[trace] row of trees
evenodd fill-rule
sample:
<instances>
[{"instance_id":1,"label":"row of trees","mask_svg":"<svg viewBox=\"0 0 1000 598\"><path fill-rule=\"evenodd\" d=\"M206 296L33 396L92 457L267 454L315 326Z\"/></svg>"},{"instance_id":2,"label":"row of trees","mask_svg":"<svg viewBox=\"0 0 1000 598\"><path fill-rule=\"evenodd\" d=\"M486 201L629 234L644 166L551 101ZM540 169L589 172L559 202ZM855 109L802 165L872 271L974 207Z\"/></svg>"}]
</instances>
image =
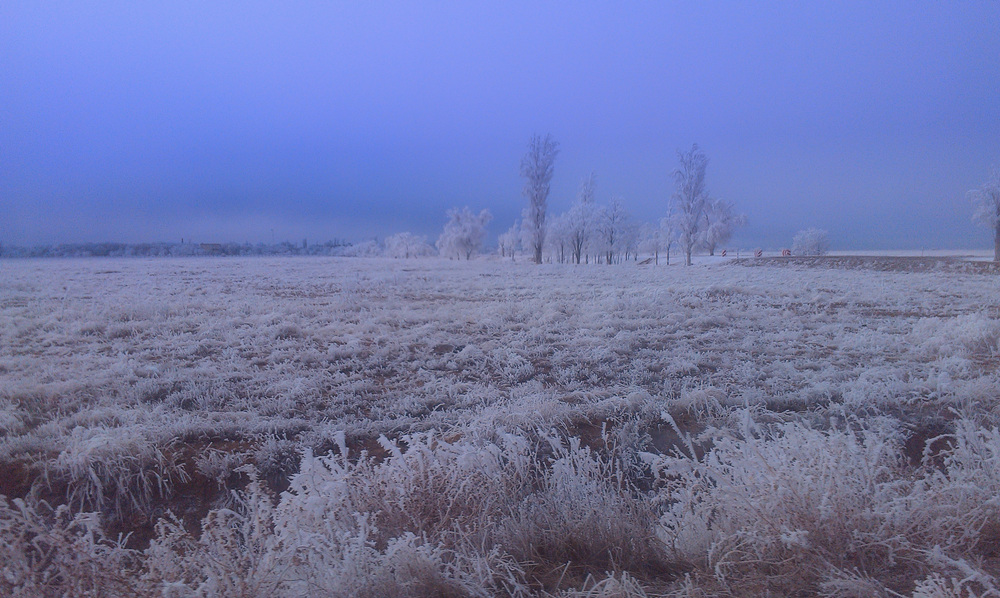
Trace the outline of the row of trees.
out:
<instances>
[{"instance_id":1,"label":"row of trees","mask_svg":"<svg viewBox=\"0 0 1000 598\"><path fill-rule=\"evenodd\" d=\"M688 152L678 152L679 166L673 173L676 189L666 206L666 214L659 222L640 224L631 217L621 197L615 196L606 207L596 204L596 177L593 171L582 180L575 204L565 213L550 218L547 207L555 161L559 151L558 144L550 135L531 137L519 171L526 181L522 192L529 202L520 220L497 238L500 255L513 257L519 251L527 252L536 264L548 259L562 263L617 263L644 252L652 255L658 264L661 253L669 261L671 249L676 245L685 254L685 264L690 265L693 252L701 247L713 256L716 248L730 239L735 229L746 222L745 216L736 212L733 203L709 196L705 182L708 158L695 144ZM467 208L448 211L448 220L436 245L442 256L467 260L478 251L486 234L485 226L492 218L486 209L477 215Z\"/></svg>"},{"instance_id":2,"label":"row of trees","mask_svg":"<svg viewBox=\"0 0 1000 598\"><path fill-rule=\"evenodd\" d=\"M736 228L745 224L746 216L737 213L733 204L709 195L705 181L708 158L695 144L686 152L678 152L679 165L673 172L676 190L667 203L666 215L656 224L640 225L632 220L620 197L615 197L608 206L596 206L595 201L595 175L591 172L581 184L576 203L569 211L547 221L547 201L559 146L550 135L531 137L520 171L525 180L523 192L528 201L521 220L499 238L499 249L502 255L513 254L519 245L528 250L536 263L541 263L547 253L560 262L571 261L578 264L593 257L596 261L610 264L648 250L658 262L660 253L664 253L669 264L670 249L676 244L683 252L688 266L695 249L703 248L713 255L718 246L728 241Z\"/></svg>"}]
</instances>

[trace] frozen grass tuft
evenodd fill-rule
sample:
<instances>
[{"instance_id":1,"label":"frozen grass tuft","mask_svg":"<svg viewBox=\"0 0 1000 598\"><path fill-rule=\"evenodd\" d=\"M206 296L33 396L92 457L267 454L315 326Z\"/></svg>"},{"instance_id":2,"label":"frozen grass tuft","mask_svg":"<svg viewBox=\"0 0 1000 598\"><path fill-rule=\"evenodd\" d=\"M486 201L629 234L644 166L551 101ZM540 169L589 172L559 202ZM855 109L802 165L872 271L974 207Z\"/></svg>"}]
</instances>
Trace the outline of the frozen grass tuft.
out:
<instances>
[{"instance_id":1,"label":"frozen grass tuft","mask_svg":"<svg viewBox=\"0 0 1000 598\"><path fill-rule=\"evenodd\" d=\"M169 496L175 483L187 481L188 477L182 464L174 462L161 447L133 429L87 428L77 427L68 435L65 448L54 458L43 465L48 486L66 486L68 504L79 510L95 509L119 519L130 513L148 513L152 499Z\"/></svg>"}]
</instances>

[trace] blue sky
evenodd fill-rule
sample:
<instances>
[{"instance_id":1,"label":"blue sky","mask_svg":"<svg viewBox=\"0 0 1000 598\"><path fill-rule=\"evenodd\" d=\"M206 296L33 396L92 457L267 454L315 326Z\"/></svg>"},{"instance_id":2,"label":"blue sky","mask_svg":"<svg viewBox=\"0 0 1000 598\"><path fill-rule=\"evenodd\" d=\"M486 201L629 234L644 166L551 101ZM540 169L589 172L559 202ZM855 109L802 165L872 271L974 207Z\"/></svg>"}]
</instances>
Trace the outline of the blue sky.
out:
<instances>
[{"instance_id":1,"label":"blue sky","mask_svg":"<svg viewBox=\"0 0 1000 598\"><path fill-rule=\"evenodd\" d=\"M677 150L698 143L709 156L708 189L748 214L735 245L781 247L802 227L827 228L836 248L988 248L992 235L972 224L966 192L981 183L1000 160L1000 3L996 2L599 2L394 3L390 2L10 2L0 3L0 242L14 244L93 241L241 241L358 239L407 231L436 238L448 207L490 208L494 234L509 227L524 205L517 167L531 133L550 133L561 143L550 200L553 214L567 209L584 174L596 170L600 203L619 195L637 219L653 221L665 213Z\"/></svg>"}]
</instances>

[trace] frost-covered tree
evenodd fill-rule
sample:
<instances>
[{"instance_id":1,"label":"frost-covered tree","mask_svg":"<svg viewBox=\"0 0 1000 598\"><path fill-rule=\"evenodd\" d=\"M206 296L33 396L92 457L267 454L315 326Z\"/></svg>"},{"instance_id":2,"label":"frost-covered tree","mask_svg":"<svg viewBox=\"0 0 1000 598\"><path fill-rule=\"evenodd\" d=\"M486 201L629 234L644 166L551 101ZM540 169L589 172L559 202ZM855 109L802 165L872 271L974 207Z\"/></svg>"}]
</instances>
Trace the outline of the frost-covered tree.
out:
<instances>
[{"instance_id":1,"label":"frost-covered tree","mask_svg":"<svg viewBox=\"0 0 1000 598\"><path fill-rule=\"evenodd\" d=\"M576 264L580 264L583 254L594 231L597 210L594 204L594 200L596 184L595 175L592 171L584 179L581 184L577 202L566 214L566 224L572 259Z\"/></svg>"},{"instance_id":2,"label":"frost-covered tree","mask_svg":"<svg viewBox=\"0 0 1000 598\"><path fill-rule=\"evenodd\" d=\"M612 201L610 205L600 210L597 221L596 234L600 252L604 254L607 263L612 265L618 255L625 251L629 240L631 225L631 219L621 200L617 198Z\"/></svg>"},{"instance_id":3,"label":"frost-covered tree","mask_svg":"<svg viewBox=\"0 0 1000 598\"><path fill-rule=\"evenodd\" d=\"M548 240L547 245L550 247L555 258L559 263L565 263L567 259L571 259L571 227L568 213L564 213L551 220L549 225L547 234Z\"/></svg>"},{"instance_id":4,"label":"frost-covered tree","mask_svg":"<svg viewBox=\"0 0 1000 598\"><path fill-rule=\"evenodd\" d=\"M735 208L732 203L719 199L709 199L704 209L705 221L705 228L703 232L703 243L710 255L714 255L715 250L718 245L726 243L731 237L735 229L746 224L746 215L735 213Z\"/></svg>"},{"instance_id":5,"label":"frost-covered tree","mask_svg":"<svg viewBox=\"0 0 1000 598\"><path fill-rule=\"evenodd\" d=\"M578 191L577 199L578 203L585 204L593 204L595 200L596 190L596 174L594 171L590 171L582 180Z\"/></svg>"},{"instance_id":6,"label":"frost-covered tree","mask_svg":"<svg viewBox=\"0 0 1000 598\"><path fill-rule=\"evenodd\" d=\"M386 257L403 258L419 257L433 255L434 251L432 247L428 244L425 237L420 237L408 232L401 232L386 238L385 243L385 253Z\"/></svg>"},{"instance_id":7,"label":"frost-covered tree","mask_svg":"<svg viewBox=\"0 0 1000 598\"><path fill-rule=\"evenodd\" d=\"M486 226L492 218L491 212L484 209L477 216L472 211L467 207L460 210L456 208L447 211L448 220L441 235L437 241L437 246L441 254L450 258L461 258L470 259L472 255L479 251L486 234Z\"/></svg>"},{"instance_id":8,"label":"frost-covered tree","mask_svg":"<svg viewBox=\"0 0 1000 598\"><path fill-rule=\"evenodd\" d=\"M629 216L624 227L622 238L623 244L624 258L626 261L629 259L637 260L639 252L639 245L641 240L640 235L640 228L638 223Z\"/></svg>"},{"instance_id":9,"label":"frost-covered tree","mask_svg":"<svg viewBox=\"0 0 1000 598\"><path fill-rule=\"evenodd\" d=\"M673 246L677 242L678 236L674 221L669 216L661 219L659 230L662 236L662 244L665 255L666 266L670 264L670 251Z\"/></svg>"},{"instance_id":10,"label":"frost-covered tree","mask_svg":"<svg viewBox=\"0 0 1000 598\"><path fill-rule=\"evenodd\" d=\"M660 253L665 254L666 264L669 265L669 255L670 249L674 242L674 237L670 228L668 218L663 218L659 224L646 223L640 229L640 239L639 250L654 255L654 263L658 265Z\"/></svg>"},{"instance_id":11,"label":"frost-covered tree","mask_svg":"<svg viewBox=\"0 0 1000 598\"><path fill-rule=\"evenodd\" d=\"M558 153L558 144L548 133L544 138L536 134L532 136L528 146L528 150L521 162L520 173L526 180L523 192L529 202L527 215L521 226L530 233L530 245L536 265L541 263L546 231L545 224L547 199L549 194L555 158Z\"/></svg>"},{"instance_id":12,"label":"frost-covered tree","mask_svg":"<svg viewBox=\"0 0 1000 598\"><path fill-rule=\"evenodd\" d=\"M1000 168L994 170L992 174L980 188L969 191L968 195L974 205L975 210L973 217L974 221L991 228L994 234L994 262L1000 262Z\"/></svg>"},{"instance_id":13,"label":"frost-covered tree","mask_svg":"<svg viewBox=\"0 0 1000 598\"><path fill-rule=\"evenodd\" d=\"M502 257L508 257L514 258L515 253L520 245L520 221L516 221L507 231L498 236L498 249Z\"/></svg>"},{"instance_id":14,"label":"frost-covered tree","mask_svg":"<svg viewBox=\"0 0 1000 598\"><path fill-rule=\"evenodd\" d=\"M677 232L677 239L685 253L686 265L691 265L691 258L694 248L702 239L702 233L704 226L704 211L709 199L705 183L705 173L708 161L707 156L694 144L688 152L678 151L679 167L673 171L676 189L672 197L671 216L672 226Z\"/></svg>"},{"instance_id":15,"label":"frost-covered tree","mask_svg":"<svg viewBox=\"0 0 1000 598\"><path fill-rule=\"evenodd\" d=\"M825 255L829 249L829 236L826 230L814 228L804 230L800 231L794 236L791 250L794 255L809 256L816 256Z\"/></svg>"}]
</instances>

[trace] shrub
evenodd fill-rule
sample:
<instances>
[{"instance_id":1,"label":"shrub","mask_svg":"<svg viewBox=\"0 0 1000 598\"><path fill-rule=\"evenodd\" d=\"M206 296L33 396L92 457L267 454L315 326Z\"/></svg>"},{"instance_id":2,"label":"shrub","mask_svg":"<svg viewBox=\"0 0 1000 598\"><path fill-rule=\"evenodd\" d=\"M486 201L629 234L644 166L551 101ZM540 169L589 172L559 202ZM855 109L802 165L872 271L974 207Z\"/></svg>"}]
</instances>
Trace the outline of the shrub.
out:
<instances>
[{"instance_id":1,"label":"shrub","mask_svg":"<svg viewBox=\"0 0 1000 598\"><path fill-rule=\"evenodd\" d=\"M816 256L825 255L829 249L829 236L826 230L814 228L804 230L800 231L794 236L791 250L794 255L809 256Z\"/></svg>"}]
</instances>

